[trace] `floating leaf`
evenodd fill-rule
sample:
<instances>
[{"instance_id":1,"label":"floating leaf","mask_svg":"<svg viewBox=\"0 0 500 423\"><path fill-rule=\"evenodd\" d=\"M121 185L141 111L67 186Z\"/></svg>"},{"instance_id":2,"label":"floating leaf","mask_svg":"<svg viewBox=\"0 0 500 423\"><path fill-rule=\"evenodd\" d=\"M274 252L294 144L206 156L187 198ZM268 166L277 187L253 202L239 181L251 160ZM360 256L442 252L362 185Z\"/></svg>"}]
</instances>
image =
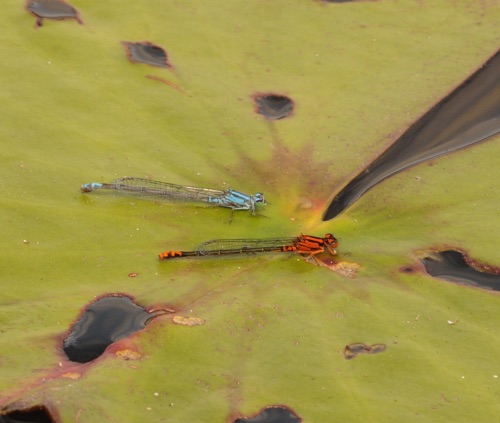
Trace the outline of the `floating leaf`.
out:
<instances>
[{"instance_id":1,"label":"floating leaf","mask_svg":"<svg viewBox=\"0 0 500 423\"><path fill-rule=\"evenodd\" d=\"M338 192L423 115L491 58L498 49L498 9L490 2L413 2L363 1L332 5L317 1L229 2L78 2L75 6L85 19L85 26L50 21L37 31L21 1L3 4L2 103L2 264L0 405L3 411L43 406L64 422L128 421L223 422L257 415L267 404L284 404L305 422L370 421L389 414L393 421L496 421L498 417L498 360L500 345L492 325L498 315L498 293L441 282L422 271L398 271L414 259L414 254L437 245L456 246L478 261L499 267L498 168L499 137L407 169L373 188L332 221L321 221L333 193ZM159 318L140 331L109 346L109 354L88 363L68 363L61 346L82 307L111 292L132 298L139 304L166 306L180 316L202 316L206 324L190 329ZM323 266L313 266L291 253L253 259L157 262L157 253L173 247L194 248L203 240L276 237L331 233L340 240L335 261L359 264L355 278L347 278ZM123 196L83 195L78 188L86 180L111 181L128 174L177 184L264 193L268 204L260 214L235 213L231 224L228 210L181 204L169 205ZM135 66L125 59L120 40L152 40L176 60L173 68ZM255 93L283 95L293 101L293 115L272 120L256 112ZM346 361L341 351L354 340L371 340L390 346L385 353ZM140 351L139 360L120 359L115 351ZM69 371L83 374L77 381L60 377Z\"/></svg>"}]
</instances>

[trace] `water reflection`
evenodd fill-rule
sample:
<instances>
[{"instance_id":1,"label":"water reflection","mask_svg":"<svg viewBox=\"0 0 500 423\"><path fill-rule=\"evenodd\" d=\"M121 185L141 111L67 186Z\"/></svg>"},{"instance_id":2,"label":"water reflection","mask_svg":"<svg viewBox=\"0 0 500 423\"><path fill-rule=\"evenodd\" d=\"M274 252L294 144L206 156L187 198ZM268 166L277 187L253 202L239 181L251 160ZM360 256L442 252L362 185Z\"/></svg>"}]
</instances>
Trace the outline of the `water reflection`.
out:
<instances>
[{"instance_id":1,"label":"water reflection","mask_svg":"<svg viewBox=\"0 0 500 423\"><path fill-rule=\"evenodd\" d=\"M43 406L36 406L28 409L16 410L9 411L4 414L0 415L0 423L54 423L55 421L52 417L48 410Z\"/></svg>"},{"instance_id":2,"label":"water reflection","mask_svg":"<svg viewBox=\"0 0 500 423\"><path fill-rule=\"evenodd\" d=\"M277 407L268 407L263 410L258 414L251 418L240 418L235 420L234 423L299 423L303 420L295 414L290 410L288 408L275 406Z\"/></svg>"},{"instance_id":3,"label":"water reflection","mask_svg":"<svg viewBox=\"0 0 500 423\"><path fill-rule=\"evenodd\" d=\"M293 111L294 106L293 101L289 98L285 96L273 94L264 94L260 95L256 95L254 98L257 108L257 112L265 117L270 120L275 120L284 118L290 115Z\"/></svg>"},{"instance_id":4,"label":"water reflection","mask_svg":"<svg viewBox=\"0 0 500 423\"><path fill-rule=\"evenodd\" d=\"M163 311L150 313L133 302L130 298L122 296L110 296L99 299L88 307L81 318L74 324L68 337L64 340L63 349L70 360L74 362L85 363L93 360L100 356L110 344L124 338L137 331L143 329L150 319L164 313Z\"/></svg>"},{"instance_id":5,"label":"water reflection","mask_svg":"<svg viewBox=\"0 0 500 423\"><path fill-rule=\"evenodd\" d=\"M83 24L78 12L73 6L60 0L27 0L26 5L26 10L33 14L37 18L36 25L40 27L43 25L43 19L54 19L58 20L65 19L76 19L81 24Z\"/></svg>"},{"instance_id":6,"label":"water reflection","mask_svg":"<svg viewBox=\"0 0 500 423\"><path fill-rule=\"evenodd\" d=\"M500 291L500 274L493 274L480 271L468 264L466 259L462 253L454 250L447 250L425 257L421 260L425 267L427 272L432 276L440 278L463 285L473 286L489 290Z\"/></svg>"},{"instance_id":7,"label":"water reflection","mask_svg":"<svg viewBox=\"0 0 500 423\"><path fill-rule=\"evenodd\" d=\"M132 63L141 63L159 67L167 68L172 67L168 61L167 52L161 47L149 42L122 42L123 45L127 53L127 56Z\"/></svg>"}]
</instances>

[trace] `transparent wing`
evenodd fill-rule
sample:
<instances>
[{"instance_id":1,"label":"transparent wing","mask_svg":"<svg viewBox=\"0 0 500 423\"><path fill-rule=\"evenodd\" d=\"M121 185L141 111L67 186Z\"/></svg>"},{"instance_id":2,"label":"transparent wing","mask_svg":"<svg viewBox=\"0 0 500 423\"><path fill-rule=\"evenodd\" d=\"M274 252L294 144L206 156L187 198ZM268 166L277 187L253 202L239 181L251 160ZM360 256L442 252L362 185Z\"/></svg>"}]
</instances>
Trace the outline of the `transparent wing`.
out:
<instances>
[{"instance_id":1,"label":"transparent wing","mask_svg":"<svg viewBox=\"0 0 500 423\"><path fill-rule=\"evenodd\" d=\"M198 246L196 250L203 253L204 252L230 250L248 250L264 248L264 249L271 248L279 248L283 246L293 245L297 241L297 237L285 237L281 238L253 239L215 239L204 242Z\"/></svg>"},{"instance_id":2,"label":"transparent wing","mask_svg":"<svg viewBox=\"0 0 500 423\"><path fill-rule=\"evenodd\" d=\"M195 201L208 202L214 198L219 198L225 196L225 191L205 188L185 186L164 182L141 178L129 177L118 179L109 184L109 188L140 195L160 199L172 201Z\"/></svg>"}]
</instances>

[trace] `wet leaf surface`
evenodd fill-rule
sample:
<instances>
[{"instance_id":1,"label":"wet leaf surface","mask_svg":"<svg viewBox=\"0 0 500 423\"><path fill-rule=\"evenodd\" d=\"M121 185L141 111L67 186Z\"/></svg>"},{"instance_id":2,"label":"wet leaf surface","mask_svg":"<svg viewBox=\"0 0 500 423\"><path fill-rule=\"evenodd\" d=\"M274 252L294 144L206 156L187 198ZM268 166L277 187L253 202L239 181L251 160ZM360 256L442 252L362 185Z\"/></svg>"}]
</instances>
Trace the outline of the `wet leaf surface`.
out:
<instances>
[{"instance_id":1,"label":"wet leaf surface","mask_svg":"<svg viewBox=\"0 0 500 423\"><path fill-rule=\"evenodd\" d=\"M168 61L167 52L161 47L150 42L144 41L146 42L122 42L127 53L127 56L132 63L141 63L159 67L168 68L171 66Z\"/></svg>"},{"instance_id":2,"label":"wet leaf surface","mask_svg":"<svg viewBox=\"0 0 500 423\"><path fill-rule=\"evenodd\" d=\"M26 10L33 14L37 19L37 26L43 26L43 19L53 19L57 20L68 19L74 19L78 21L78 23L83 24L78 12L73 6L61 0L26 0Z\"/></svg>"},{"instance_id":3,"label":"wet leaf surface","mask_svg":"<svg viewBox=\"0 0 500 423\"><path fill-rule=\"evenodd\" d=\"M424 265L427 272L432 276L461 284L483 288L496 291L500 291L500 274L496 273L490 273L482 271L476 269L468 263L462 252L451 250L446 250L425 257L421 260Z\"/></svg>"},{"instance_id":4,"label":"wet leaf surface","mask_svg":"<svg viewBox=\"0 0 500 423\"><path fill-rule=\"evenodd\" d=\"M54 423L55 421L52 417L48 410L42 406L37 407L33 407L28 409L14 410L8 412L4 414L0 414L0 423Z\"/></svg>"},{"instance_id":5,"label":"wet leaf surface","mask_svg":"<svg viewBox=\"0 0 500 423\"><path fill-rule=\"evenodd\" d=\"M64 341L64 351L69 360L80 363L86 363L99 357L109 345L130 335L135 332L144 328L148 322L159 314L150 313L134 303L130 298L122 296L107 296L99 299L87 307L79 320L73 325L69 334Z\"/></svg>"},{"instance_id":6,"label":"wet leaf surface","mask_svg":"<svg viewBox=\"0 0 500 423\"><path fill-rule=\"evenodd\" d=\"M282 119L289 116L293 111L294 106L292 100L285 96L274 94L264 94L260 95L256 95L254 99L257 106L257 113L262 115L271 120Z\"/></svg>"},{"instance_id":7,"label":"wet leaf surface","mask_svg":"<svg viewBox=\"0 0 500 423\"><path fill-rule=\"evenodd\" d=\"M246 418L239 418L234 421L234 423L300 423L302 420L290 410L284 407L267 407L254 417Z\"/></svg>"}]
</instances>

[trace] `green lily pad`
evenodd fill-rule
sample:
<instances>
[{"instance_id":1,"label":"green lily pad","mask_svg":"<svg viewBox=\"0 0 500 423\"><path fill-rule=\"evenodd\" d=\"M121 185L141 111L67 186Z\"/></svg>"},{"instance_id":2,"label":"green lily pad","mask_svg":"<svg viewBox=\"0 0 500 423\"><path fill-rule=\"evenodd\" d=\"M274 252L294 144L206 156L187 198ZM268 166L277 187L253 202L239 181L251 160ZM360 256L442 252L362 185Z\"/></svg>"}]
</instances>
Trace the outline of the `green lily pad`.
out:
<instances>
[{"instance_id":1,"label":"green lily pad","mask_svg":"<svg viewBox=\"0 0 500 423\"><path fill-rule=\"evenodd\" d=\"M2 105L2 275L0 359L0 406L5 409L44 405L64 422L126 421L227 422L234 416L254 416L266 406L285 405L307 422L336 421L494 421L497 417L499 340L494 323L498 315L498 294L433 279L423 272L405 273L400 268L418 263L417 251L440 246L460 247L476 260L499 266L498 138L416 167L383 182L332 222L321 222L322 213L335 192L383 150L422 114L482 65L498 49L498 8L488 2L355 2L335 5L316 1L203 3L197 2L73 2L84 22L46 20L38 30L20 2L3 4ZM99 359L83 365L66 361L62 342L83 309L101 295L127 294L144 309L167 308L182 316L203 318L203 326L176 325L171 314L158 317L144 329L115 344ZM356 278L348 278L295 256L157 262L157 254L168 249L191 249L207 239L293 236L302 233L322 236L329 231L339 238L338 260L360 265ZM81 194L81 183L111 180L125 176L147 177L179 184L264 193L269 203L258 216L236 211L232 223L227 209L178 204L170 205L124 196ZM122 40L143 40L165 48L174 68L163 69L129 62L121 44ZM272 92L293 100L294 114L271 122L255 111L254 95ZM345 360L343 352L347 344L386 344L386 351Z\"/></svg>"}]
</instances>

